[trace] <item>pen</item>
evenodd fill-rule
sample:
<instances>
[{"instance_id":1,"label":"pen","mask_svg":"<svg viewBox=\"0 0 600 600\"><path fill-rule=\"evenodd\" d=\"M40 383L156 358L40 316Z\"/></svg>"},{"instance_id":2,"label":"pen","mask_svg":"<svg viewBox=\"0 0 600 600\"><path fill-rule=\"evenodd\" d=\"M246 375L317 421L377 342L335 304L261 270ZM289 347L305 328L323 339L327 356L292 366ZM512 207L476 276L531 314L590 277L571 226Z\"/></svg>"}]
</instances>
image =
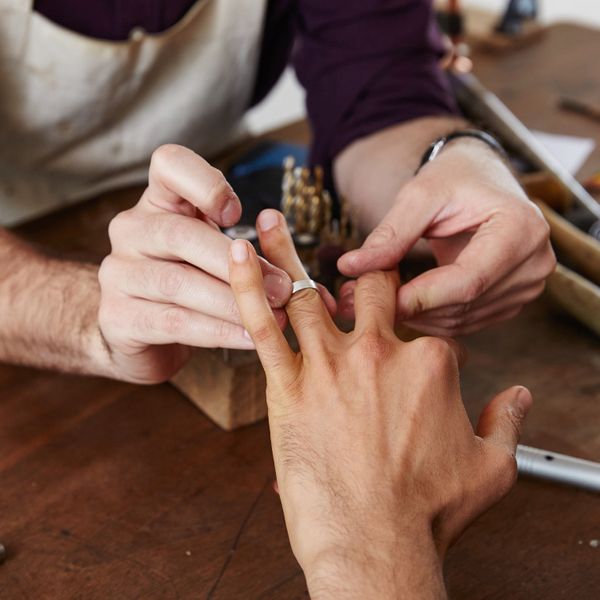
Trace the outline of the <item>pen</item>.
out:
<instances>
[{"instance_id":1,"label":"pen","mask_svg":"<svg viewBox=\"0 0 600 600\"><path fill-rule=\"evenodd\" d=\"M593 492L600 492L600 463L522 445L518 445L516 456L519 474L586 489Z\"/></svg>"}]
</instances>

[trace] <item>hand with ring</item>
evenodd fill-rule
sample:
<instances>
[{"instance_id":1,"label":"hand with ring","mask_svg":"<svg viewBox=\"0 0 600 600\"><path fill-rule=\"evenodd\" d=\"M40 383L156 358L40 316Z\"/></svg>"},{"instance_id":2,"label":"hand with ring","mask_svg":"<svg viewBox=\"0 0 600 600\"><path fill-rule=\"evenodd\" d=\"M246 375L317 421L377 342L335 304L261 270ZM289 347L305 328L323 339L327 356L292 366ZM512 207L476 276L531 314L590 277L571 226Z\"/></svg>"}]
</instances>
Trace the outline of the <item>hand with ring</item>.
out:
<instances>
[{"instance_id":1,"label":"hand with ring","mask_svg":"<svg viewBox=\"0 0 600 600\"><path fill-rule=\"evenodd\" d=\"M497 395L485 409L474 432L461 399L458 367L462 352L453 341L427 336L405 344L395 336L394 326L399 279L396 272L371 272L359 277L355 293L356 329L346 334L337 328L321 295L311 288L294 292L285 309L300 345L297 353L287 343L264 293L261 268L252 245L237 239L230 247L229 277L244 327L250 332L266 373L269 421L277 481L292 549L305 573L311 597L378 598L418 597L437 598L445 596L441 565L447 549L476 517L505 495L516 479L515 451L521 423L532 403L528 390L516 386ZM270 263L286 271L294 282L309 279L296 254L282 215L269 209L260 215L257 223L262 251Z\"/></svg>"}]
</instances>

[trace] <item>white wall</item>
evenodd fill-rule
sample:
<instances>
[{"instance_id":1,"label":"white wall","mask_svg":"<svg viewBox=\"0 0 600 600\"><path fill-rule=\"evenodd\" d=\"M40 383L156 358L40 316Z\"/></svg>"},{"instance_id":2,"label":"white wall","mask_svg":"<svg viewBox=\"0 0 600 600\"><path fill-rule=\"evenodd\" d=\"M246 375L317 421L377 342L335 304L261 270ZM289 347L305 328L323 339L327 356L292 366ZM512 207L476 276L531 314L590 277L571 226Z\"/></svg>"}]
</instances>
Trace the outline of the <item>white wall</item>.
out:
<instances>
[{"instance_id":1,"label":"white wall","mask_svg":"<svg viewBox=\"0 0 600 600\"><path fill-rule=\"evenodd\" d=\"M278 84L265 100L248 114L249 125L252 131L257 134L297 120L303 117L305 113L304 104L304 92L297 82L292 70L288 69ZM600 27L600 0L539 0L541 21L548 23L563 20L581 23L590 26ZM462 0L463 6L467 9L471 7L501 14L507 4L507 0ZM445 0L440 0L440 4L444 4Z\"/></svg>"}]
</instances>

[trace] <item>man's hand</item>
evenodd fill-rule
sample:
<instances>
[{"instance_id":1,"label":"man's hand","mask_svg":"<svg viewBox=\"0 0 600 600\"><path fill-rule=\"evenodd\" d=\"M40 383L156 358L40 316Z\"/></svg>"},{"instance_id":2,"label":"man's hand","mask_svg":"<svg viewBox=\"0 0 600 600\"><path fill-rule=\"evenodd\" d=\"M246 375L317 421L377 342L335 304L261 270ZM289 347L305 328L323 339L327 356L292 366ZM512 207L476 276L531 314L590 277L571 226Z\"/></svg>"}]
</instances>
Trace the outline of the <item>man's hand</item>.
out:
<instances>
[{"instance_id":1,"label":"man's hand","mask_svg":"<svg viewBox=\"0 0 600 600\"><path fill-rule=\"evenodd\" d=\"M435 160L424 166L418 174L402 184L388 213L368 237L362 247L341 257L338 264L341 271L348 276L358 276L369 271L394 268L421 237L427 239L439 265L400 288L397 300L397 317L424 333L450 336L469 333L512 317L544 290L544 279L554 270L555 260L549 241L549 229L538 209L529 201L503 161L480 141L461 139L449 143ZM395 130L390 130L350 150L350 165L364 161L367 148L373 155L373 143L383 150L390 143L393 147ZM346 317L352 316L352 283L343 288L340 310Z\"/></svg>"},{"instance_id":2,"label":"man's hand","mask_svg":"<svg viewBox=\"0 0 600 600\"><path fill-rule=\"evenodd\" d=\"M99 325L109 350L113 376L135 382L148 383L162 381L175 373L188 357L190 347L220 347L250 349L255 346L242 326L239 313L229 285L228 254L231 241L220 231L218 226L231 226L239 220L241 213L240 201L221 173L193 152L180 146L168 145L160 148L153 154L149 175L149 185L137 205L114 218L109 229L113 252L103 261L99 274L101 289ZM291 283L287 274L261 260L264 287L272 307L283 307L291 292ZM281 326L287 322L283 310L276 310Z\"/></svg>"},{"instance_id":3,"label":"man's hand","mask_svg":"<svg viewBox=\"0 0 600 600\"><path fill-rule=\"evenodd\" d=\"M244 326L251 333L266 373L270 431L278 485L292 548L305 573L312 598L438 598L444 596L441 562L447 548L474 519L498 500L511 488L516 476L515 450L521 423L532 402L528 391L517 386L499 394L484 410L475 435L465 412L460 393L456 344L439 339L423 338L405 344L396 337L393 330L399 281L395 272L373 272L359 277L355 292L356 329L350 334L339 332L319 295L310 289L295 294L285 308L300 345L300 353L292 352L264 295L261 269L251 244L237 240L230 248L230 278ZM281 216L277 225L265 230L259 226L261 246L266 257L296 280L306 277Z\"/></svg>"}]
</instances>

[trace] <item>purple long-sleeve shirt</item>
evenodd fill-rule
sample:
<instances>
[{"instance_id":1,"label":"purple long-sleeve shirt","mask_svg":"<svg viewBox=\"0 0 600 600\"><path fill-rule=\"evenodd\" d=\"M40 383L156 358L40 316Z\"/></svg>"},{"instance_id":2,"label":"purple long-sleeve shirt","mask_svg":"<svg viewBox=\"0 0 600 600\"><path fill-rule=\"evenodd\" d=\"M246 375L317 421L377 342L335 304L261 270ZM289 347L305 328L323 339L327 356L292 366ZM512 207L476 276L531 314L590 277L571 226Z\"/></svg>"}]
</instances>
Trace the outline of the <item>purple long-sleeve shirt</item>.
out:
<instances>
[{"instance_id":1,"label":"purple long-sleeve shirt","mask_svg":"<svg viewBox=\"0 0 600 600\"><path fill-rule=\"evenodd\" d=\"M307 109L313 132L312 161L328 167L336 155L354 140L395 124L423 116L456 113L456 107L438 63L442 50L440 38L435 25L431 0L269 0L263 36L260 62L252 103L260 101L274 85L291 58L299 79L307 93ZM133 27L141 27L152 34L163 31L180 20L196 1L190 0L35 0L35 10L63 26L89 36L112 40L126 39Z\"/></svg>"}]
</instances>

